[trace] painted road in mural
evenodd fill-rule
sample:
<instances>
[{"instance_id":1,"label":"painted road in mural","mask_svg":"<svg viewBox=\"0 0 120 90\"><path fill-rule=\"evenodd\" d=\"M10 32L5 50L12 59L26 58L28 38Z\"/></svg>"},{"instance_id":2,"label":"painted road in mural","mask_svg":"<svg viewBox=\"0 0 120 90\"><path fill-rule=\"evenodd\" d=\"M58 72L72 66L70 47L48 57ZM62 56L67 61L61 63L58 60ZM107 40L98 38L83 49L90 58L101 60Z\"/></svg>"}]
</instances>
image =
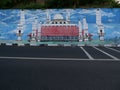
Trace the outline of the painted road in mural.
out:
<instances>
[{"instance_id":1,"label":"painted road in mural","mask_svg":"<svg viewBox=\"0 0 120 90\"><path fill-rule=\"evenodd\" d=\"M82 19L85 17L88 24L88 31L93 35L93 39L95 40L99 39L98 36L98 31L96 23L96 9L68 9L70 10L62 9L50 9L49 11L51 18L50 16L51 21L53 19L55 14L61 14L63 17L63 19L66 19L66 16L67 12L65 11L69 11L70 13L70 22L74 24L78 24L79 19L82 23ZM18 25L20 21L20 11L22 10L12 10L8 9L10 10L0 10L0 40L17 40L16 32ZM110 40L116 41L114 40L120 41L120 9L114 8L116 9L109 9L105 8L103 9L99 9L101 10L102 18L103 19L101 19L104 26L105 34L105 40L112 39ZM38 23L42 22L42 24L45 24L47 21L47 16L46 12L49 10L43 10L37 9L39 10L24 10L25 12L25 17L24 32L22 37L24 41L28 39L27 35L32 31L32 24L34 23L34 19L36 18L38 19Z\"/></svg>"}]
</instances>

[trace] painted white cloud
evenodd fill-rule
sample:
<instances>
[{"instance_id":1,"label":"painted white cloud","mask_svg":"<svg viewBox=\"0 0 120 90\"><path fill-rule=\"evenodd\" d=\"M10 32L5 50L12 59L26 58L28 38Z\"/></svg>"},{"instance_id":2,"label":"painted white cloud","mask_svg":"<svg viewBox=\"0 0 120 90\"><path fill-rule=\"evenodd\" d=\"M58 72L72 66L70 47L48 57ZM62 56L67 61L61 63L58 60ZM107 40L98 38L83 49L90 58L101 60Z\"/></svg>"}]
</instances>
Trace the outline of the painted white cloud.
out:
<instances>
[{"instance_id":1,"label":"painted white cloud","mask_svg":"<svg viewBox=\"0 0 120 90\"><path fill-rule=\"evenodd\" d=\"M45 10L45 15L48 11L50 14L54 14L61 13L61 10L57 9L47 9L49 10ZM63 11L62 13L64 13Z\"/></svg>"},{"instance_id":2,"label":"painted white cloud","mask_svg":"<svg viewBox=\"0 0 120 90\"><path fill-rule=\"evenodd\" d=\"M115 31L111 34L114 35L120 35L120 32L119 31Z\"/></svg>"},{"instance_id":3,"label":"painted white cloud","mask_svg":"<svg viewBox=\"0 0 120 90\"><path fill-rule=\"evenodd\" d=\"M37 15L33 12L35 11L25 10L25 15L29 16L30 17L35 17Z\"/></svg>"},{"instance_id":4,"label":"painted white cloud","mask_svg":"<svg viewBox=\"0 0 120 90\"><path fill-rule=\"evenodd\" d=\"M8 27L10 26L6 23L1 21L0 21L0 25Z\"/></svg>"},{"instance_id":5,"label":"painted white cloud","mask_svg":"<svg viewBox=\"0 0 120 90\"><path fill-rule=\"evenodd\" d=\"M81 9L83 10L79 12L79 14L83 14L96 15L96 9ZM114 14L110 12L111 13L106 12L101 9L101 12L102 16L113 17L117 16L115 15Z\"/></svg>"},{"instance_id":6,"label":"painted white cloud","mask_svg":"<svg viewBox=\"0 0 120 90\"><path fill-rule=\"evenodd\" d=\"M84 14L95 15L96 13L96 11L91 9L92 10L85 9L81 9L83 10L78 13L80 14Z\"/></svg>"},{"instance_id":7,"label":"painted white cloud","mask_svg":"<svg viewBox=\"0 0 120 90\"><path fill-rule=\"evenodd\" d=\"M0 39L5 39L7 37L1 36L0 35Z\"/></svg>"},{"instance_id":8,"label":"painted white cloud","mask_svg":"<svg viewBox=\"0 0 120 90\"><path fill-rule=\"evenodd\" d=\"M110 12L111 13L105 12L101 10L102 12L101 11L102 15L102 16L113 17L117 16L115 15L114 14Z\"/></svg>"},{"instance_id":9,"label":"painted white cloud","mask_svg":"<svg viewBox=\"0 0 120 90\"><path fill-rule=\"evenodd\" d=\"M8 34L16 34L17 30L18 29L16 29L9 31Z\"/></svg>"},{"instance_id":10,"label":"painted white cloud","mask_svg":"<svg viewBox=\"0 0 120 90\"><path fill-rule=\"evenodd\" d=\"M94 36L98 36L98 34L96 33L90 33Z\"/></svg>"},{"instance_id":11,"label":"painted white cloud","mask_svg":"<svg viewBox=\"0 0 120 90\"><path fill-rule=\"evenodd\" d=\"M26 24L30 24L34 22L34 18L32 17L30 18L29 18L25 20Z\"/></svg>"},{"instance_id":12,"label":"painted white cloud","mask_svg":"<svg viewBox=\"0 0 120 90\"><path fill-rule=\"evenodd\" d=\"M20 10L11 10L11 14L18 14L19 12L18 11Z\"/></svg>"},{"instance_id":13,"label":"painted white cloud","mask_svg":"<svg viewBox=\"0 0 120 90\"><path fill-rule=\"evenodd\" d=\"M14 15L11 15L7 17L3 19L1 20L3 21L8 20L15 17Z\"/></svg>"},{"instance_id":14,"label":"painted white cloud","mask_svg":"<svg viewBox=\"0 0 120 90\"><path fill-rule=\"evenodd\" d=\"M21 20L17 20L12 23L17 24L20 22L20 21Z\"/></svg>"},{"instance_id":15,"label":"painted white cloud","mask_svg":"<svg viewBox=\"0 0 120 90\"><path fill-rule=\"evenodd\" d=\"M114 27L115 26L109 25L104 25L105 28L113 29Z\"/></svg>"},{"instance_id":16,"label":"painted white cloud","mask_svg":"<svg viewBox=\"0 0 120 90\"><path fill-rule=\"evenodd\" d=\"M109 21L110 23L114 21L112 19L108 19L108 23Z\"/></svg>"},{"instance_id":17,"label":"painted white cloud","mask_svg":"<svg viewBox=\"0 0 120 90\"><path fill-rule=\"evenodd\" d=\"M1 12L0 11L0 15L6 16L6 14L5 14Z\"/></svg>"}]
</instances>

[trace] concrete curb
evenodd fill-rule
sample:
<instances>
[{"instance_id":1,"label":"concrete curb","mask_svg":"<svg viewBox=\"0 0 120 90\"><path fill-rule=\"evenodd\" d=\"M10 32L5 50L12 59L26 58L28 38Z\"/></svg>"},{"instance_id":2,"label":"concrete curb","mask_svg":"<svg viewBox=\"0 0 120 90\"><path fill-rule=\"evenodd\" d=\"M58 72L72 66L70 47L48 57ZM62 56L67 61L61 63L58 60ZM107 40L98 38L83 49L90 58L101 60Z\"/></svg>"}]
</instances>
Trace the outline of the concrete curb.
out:
<instances>
[{"instance_id":1,"label":"concrete curb","mask_svg":"<svg viewBox=\"0 0 120 90\"><path fill-rule=\"evenodd\" d=\"M14 44L10 43L6 43L7 46L12 46Z\"/></svg>"},{"instance_id":2,"label":"concrete curb","mask_svg":"<svg viewBox=\"0 0 120 90\"><path fill-rule=\"evenodd\" d=\"M25 46L25 44L18 44L18 46Z\"/></svg>"},{"instance_id":3,"label":"concrete curb","mask_svg":"<svg viewBox=\"0 0 120 90\"><path fill-rule=\"evenodd\" d=\"M32 43L28 44L18 43L0 43L0 46L41 46L39 47L44 46L54 46L52 47L57 46L70 47L74 47L79 46L77 47L88 46L97 46L110 47L120 47L120 44L116 45L109 44L101 45L95 44L91 45L79 44L40 44Z\"/></svg>"},{"instance_id":4,"label":"concrete curb","mask_svg":"<svg viewBox=\"0 0 120 90\"><path fill-rule=\"evenodd\" d=\"M60 46L57 44L49 44L46 46Z\"/></svg>"}]
</instances>

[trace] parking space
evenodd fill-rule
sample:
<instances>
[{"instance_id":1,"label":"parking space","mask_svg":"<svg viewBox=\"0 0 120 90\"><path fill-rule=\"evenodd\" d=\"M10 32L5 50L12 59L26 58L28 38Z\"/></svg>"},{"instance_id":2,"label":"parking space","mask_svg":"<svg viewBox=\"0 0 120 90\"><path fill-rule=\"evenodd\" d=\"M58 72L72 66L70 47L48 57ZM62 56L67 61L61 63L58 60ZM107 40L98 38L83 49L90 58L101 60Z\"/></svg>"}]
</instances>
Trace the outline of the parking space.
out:
<instances>
[{"instance_id":1,"label":"parking space","mask_svg":"<svg viewBox=\"0 0 120 90\"><path fill-rule=\"evenodd\" d=\"M112 59L112 58L105 54L94 48L90 46L86 47L83 48L95 59Z\"/></svg>"},{"instance_id":2,"label":"parking space","mask_svg":"<svg viewBox=\"0 0 120 90\"><path fill-rule=\"evenodd\" d=\"M76 46L72 47L68 46L65 47L61 46L18 46L20 47L16 46L0 46L0 57L18 57L22 59L28 58L29 59L31 58L36 59L34 58L40 59L47 58L45 59L63 60L67 60L71 59L70 60L74 59L79 60L104 60L102 59L107 60L107 59L110 60L119 60L120 58L120 53L119 49L120 49L119 47L111 47L113 48L107 47L103 47L87 46L82 46L80 47ZM23 58L24 57L26 58Z\"/></svg>"},{"instance_id":3,"label":"parking space","mask_svg":"<svg viewBox=\"0 0 120 90\"><path fill-rule=\"evenodd\" d=\"M97 47L100 49L108 53L112 56L116 57L116 58L120 59L120 52L118 52L114 50L110 49L110 46L109 48L107 47Z\"/></svg>"},{"instance_id":4,"label":"parking space","mask_svg":"<svg viewBox=\"0 0 120 90\"><path fill-rule=\"evenodd\" d=\"M15 47L9 46L3 46L5 47L0 47L0 56L17 57L32 57L36 58L34 57L41 58L75 58L84 59L88 59L87 55L86 55L82 49L78 47L57 47L59 46L53 47L21 47L13 46Z\"/></svg>"},{"instance_id":5,"label":"parking space","mask_svg":"<svg viewBox=\"0 0 120 90\"><path fill-rule=\"evenodd\" d=\"M110 47L112 48L120 51L120 47Z\"/></svg>"}]
</instances>

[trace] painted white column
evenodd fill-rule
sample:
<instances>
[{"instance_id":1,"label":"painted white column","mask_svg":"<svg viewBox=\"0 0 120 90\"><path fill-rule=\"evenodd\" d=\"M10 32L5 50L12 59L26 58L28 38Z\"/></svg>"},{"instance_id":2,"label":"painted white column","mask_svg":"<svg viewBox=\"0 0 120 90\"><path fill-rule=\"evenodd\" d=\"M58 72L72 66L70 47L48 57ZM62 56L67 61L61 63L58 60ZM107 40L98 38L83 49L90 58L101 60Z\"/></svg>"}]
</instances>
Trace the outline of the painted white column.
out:
<instances>
[{"instance_id":1,"label":"painted white column","mask_svg":"<svg viewBox=\"0 0 120 90\"><path fill-rule=\"evenodd\" d=\"M42 41L41 40L41 21L38 26L38 42Z\"/></svg>"},{"instance_id":2,"label":"painted white column","mask_svg":"<svg viewBox=\"0 0 120 90\"><path fill-rule=\"evenodd\" d=\"M98 31L99 39L100 41L104 41L104 26L102 25L98 25Z\"/></svg>"},{"instance_id":3,"label":"painted white column","mask_svg":"<svg viewBox=\"0 0 120 90\"><path fill-rule=\"evenodd\" d=\"M38 22L36 17L35 20L32 25L32 41L35 41L37 37L36 32L38 29Z\"/></svg>"},{"instance_id":4,"label":"painted white column","mask_svg":"<svg viewBox=\"0 0 120 90\"><path fill-rule=\"evenodd\" d=\"M20 13L20 21L18 25L16 35L17 33L17 40L20 41L22 40L22 36L24 31L25 26L24 28L25 24L25 14L24 10L21 10Z\"/></svg>"},{"instance_id":5,"label":"painted white column","mask_svg":"<svg viewBox=\"0 0 120 90\"><path fill-rule=\"evenodd\" d=\"M79 32L79 42L81 42L83 38L82 37L82 25L81 21L78 22Z\"/></svg>"},{"instance_id":6,"label":"painted white column","mask_svg":"<svg viewBox=\"0 0 120 90\"><path fill-rule=\"evenodd\" d=\"M50 23L51 19L51 17L48 9L46 12L47 17L46 17L47 19L47 23Z\"/></svg>"},{"instance_id":7,"label":"painted white column","mask_svg":"<svg viewBox=\"0 0 120 90\"><path fill-rule=\"evenodd\" d=\"M104 35L105 31L104 33L104 27L101 20L102 16L100 9L97 9L96 12L96 23L98 28L98 32L99 40L102 41L104 40Z\"/></svg>"},{"instance_id":8,"label":"painted white column","mask_svg":"<svg viewBox=\"0 0 120 90\"><path fill-rule=\"evenodd\" d=\"M21 25L25 25L25 14L24 10L21 10L20 13L20 23Z\"/></svg>"},{"instance_id":9,"label":"painted white column","mask_svg":"<svg viewBox=\"0 0 120 90\"><path fill-rule=\"evenodd\" d=\"M84 36L84 41L88 41L88 26L85 16L83 19L83 24Z\"/></svg>"},{"instance_id":10,"label":"painted white column","mask_svg":"<svg viewBox=\"0 0 120 90\"><path fill-rule=\"evenodd\" d=\"M67 12L66 16L66 20L69 24L70 20L70 10L68 9L65 11Z\"/></svg>"}]
</instances>

